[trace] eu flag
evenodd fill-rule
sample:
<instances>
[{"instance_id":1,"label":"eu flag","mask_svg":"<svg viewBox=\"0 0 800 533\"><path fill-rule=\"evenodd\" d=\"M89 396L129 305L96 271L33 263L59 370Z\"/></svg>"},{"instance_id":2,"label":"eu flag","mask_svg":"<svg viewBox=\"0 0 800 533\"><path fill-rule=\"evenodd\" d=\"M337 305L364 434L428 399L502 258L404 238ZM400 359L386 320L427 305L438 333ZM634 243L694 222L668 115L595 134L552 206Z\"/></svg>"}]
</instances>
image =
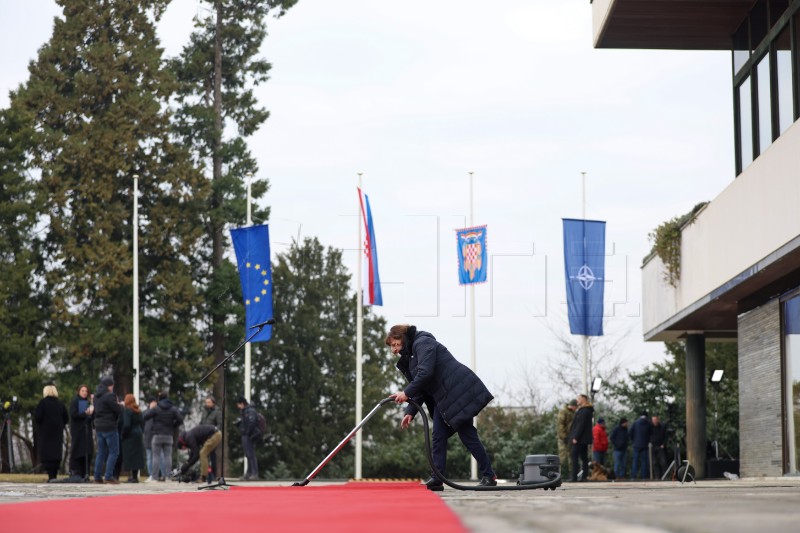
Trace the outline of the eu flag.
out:
<instances>
[{"instance_id":1,"label":"eu flag","mask_svg":"<svg viewBox=\"0 0 800 533\"><path fill-rule=\"evenodd\" d=\"M579 219L563 219L565 274L567 293L568 315L571 333L576 335L603 336L604 267L605 249L605 222Z\"/></svg>"},{"instance_id":2,"label":"eu flag","mask_svg":"<svg viewBox=\"0 0 800 533\"><path fill-rule=\"evenodd\" d=\"M252 334L250 327L273 318L272 289L272 281L268 224L231 229L231 234L236 255L245 308L246 325L245 336ZM253 338L251 342L269 341L271 337L272 325L264 326L260 333Z\"/></svg>"}]
</instances>

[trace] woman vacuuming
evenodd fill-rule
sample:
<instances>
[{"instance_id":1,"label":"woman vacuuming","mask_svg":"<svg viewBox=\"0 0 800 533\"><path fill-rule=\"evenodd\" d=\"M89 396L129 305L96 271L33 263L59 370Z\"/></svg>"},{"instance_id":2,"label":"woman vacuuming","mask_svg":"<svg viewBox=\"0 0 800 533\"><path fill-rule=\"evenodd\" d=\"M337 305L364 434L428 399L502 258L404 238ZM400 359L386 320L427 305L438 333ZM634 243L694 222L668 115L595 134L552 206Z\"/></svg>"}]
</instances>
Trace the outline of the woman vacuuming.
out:
<instances>
[{"instance_id":1,"label":"woman vacuuming","mask_svg":"<svg viewBox=\"0 0 800 533\"><path fill-rule=\"evenodd\" d=\"M394 394L396 403L403 403L410 398L419 404L425 403L433 421L432 454L435 466L445 475L447 441L453 434L458 433L460 440L476 460L482 477L479 484L483 486L496 486L496 478L488 455L473 424L473 419L494 397L474 372L454 358L452 354L428 332L418 331L414 325L395 325L390 330L385 341L394 355L401 355L396 365L409 382L405 389ZM407 428L417 411L412 405L407 405L401 424L402 429ZM433 475L425 484L430 490L443 491L443 482Z\"/></svg>"}]
</instances>

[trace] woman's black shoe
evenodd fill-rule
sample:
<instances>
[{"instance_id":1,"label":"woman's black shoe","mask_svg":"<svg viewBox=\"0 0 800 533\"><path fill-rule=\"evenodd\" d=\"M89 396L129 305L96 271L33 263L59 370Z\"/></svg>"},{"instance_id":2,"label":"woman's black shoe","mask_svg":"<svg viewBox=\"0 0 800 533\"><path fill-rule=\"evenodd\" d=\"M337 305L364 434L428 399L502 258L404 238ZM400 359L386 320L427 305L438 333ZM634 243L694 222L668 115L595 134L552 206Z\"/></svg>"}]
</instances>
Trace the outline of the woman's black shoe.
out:
<instances>
[{"instance_id":1,"label":"woman's black shoe","mask_svg":"<svg viewBox=\"0 0 800 533\"><path fill-rule=\"evenodd\" d=\"M423 483L428 489L434 491L443 491L443 483L437 478L433 476Z\"/></svg>"},{"instance_id":2,"label":"woman's black shoe","mask_svg":"<svg viewBox=\"0 0 800 533\"><path fill-rule=\"evenodd\" d=\"M479 481L479 486L496 486L497 484L496 477L492 478L490 478L485 476Z\"/></svg>"}]
</instances>

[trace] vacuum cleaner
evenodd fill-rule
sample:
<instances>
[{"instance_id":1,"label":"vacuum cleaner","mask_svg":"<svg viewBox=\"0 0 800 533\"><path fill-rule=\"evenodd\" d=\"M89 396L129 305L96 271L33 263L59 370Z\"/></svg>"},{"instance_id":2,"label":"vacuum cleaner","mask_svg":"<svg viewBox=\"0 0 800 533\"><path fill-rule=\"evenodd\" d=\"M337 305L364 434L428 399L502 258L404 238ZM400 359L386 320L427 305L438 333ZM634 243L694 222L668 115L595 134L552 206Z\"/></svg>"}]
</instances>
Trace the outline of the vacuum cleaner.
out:
<instances>
[{"instance_id":1,"label":"vacuum cleaner","mask_svg":"<svg viewBox=\"0 0 800 533\"><path fill-rule=\"evenodd\" d=\"M457 490L482 491L501 491L514 490L547 489L554 490L562 484L560 458L556 455L530 455L525 458L522 464L521 473L516 485L505 486L501 485L494 486L464 485L456 483L446 478L439 470L434 463L432 455L428 417L422 407L413 400L407 399L408 403L414 406L421 415L424 427L426 453L431 469L435 476L445 484ZM394 395L380 401L348 434L303 481L297 482L291 486L306 486L324 467L352 438L380 408L389 403L394 403Z\"/></svg>"}]
</instances>

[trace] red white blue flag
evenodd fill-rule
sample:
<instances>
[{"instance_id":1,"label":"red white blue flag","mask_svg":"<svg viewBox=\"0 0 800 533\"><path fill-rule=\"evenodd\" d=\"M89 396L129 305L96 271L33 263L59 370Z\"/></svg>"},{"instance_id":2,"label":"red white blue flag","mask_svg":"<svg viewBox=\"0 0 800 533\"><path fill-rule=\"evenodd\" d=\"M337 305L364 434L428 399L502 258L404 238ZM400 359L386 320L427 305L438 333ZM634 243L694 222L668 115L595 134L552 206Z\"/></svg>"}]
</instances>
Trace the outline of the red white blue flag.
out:
<instances>
[{"instance_id":1,"label":"red white blue flag","mask_svg":"<svg viewBox=\"0 0 800 533\"><path fill-rule=\"evenodd\" d=\"M363 285L363 305L377 305L382 306L382 296L379 277L377 248L374 228L368 196L359 187L358 190L362 219L365 231L364 252L364 266L362 279Z\"/></svg>"}]
</instances>

